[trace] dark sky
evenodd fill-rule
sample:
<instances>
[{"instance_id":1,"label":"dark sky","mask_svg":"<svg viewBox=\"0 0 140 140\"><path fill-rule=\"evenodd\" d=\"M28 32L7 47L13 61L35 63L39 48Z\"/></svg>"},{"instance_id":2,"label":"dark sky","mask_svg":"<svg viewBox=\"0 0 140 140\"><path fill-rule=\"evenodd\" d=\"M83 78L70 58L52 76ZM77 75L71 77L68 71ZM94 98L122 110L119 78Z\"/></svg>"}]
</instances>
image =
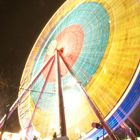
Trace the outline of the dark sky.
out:
<instances>
[{"instance_id":1,"label":"dark sky","mask_svg":"<svg viewBox=\"0 0 140 140\"><path fill-rule=\"evenodd\" d=\"M20 80L24 66L26 62L28 56L33 46L33 45L41 31L45 25L54 13L62 4L65 0L0 0L0 118L3 116L6 109L6 105L11 105L17 97ZM6 130L13 131L18 131L20 127L19 126L17 116L17 112L15 112L7 123L7 125Z\"/></svg>"}]
</instances>

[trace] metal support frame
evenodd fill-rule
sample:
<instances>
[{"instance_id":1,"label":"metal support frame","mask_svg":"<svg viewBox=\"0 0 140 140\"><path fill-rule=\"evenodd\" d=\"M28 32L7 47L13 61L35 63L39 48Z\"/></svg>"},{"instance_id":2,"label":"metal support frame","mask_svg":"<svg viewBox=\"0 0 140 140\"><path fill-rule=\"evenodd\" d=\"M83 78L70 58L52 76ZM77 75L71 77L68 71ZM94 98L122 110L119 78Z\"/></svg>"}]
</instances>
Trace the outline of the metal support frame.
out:
<instances>
[{"instance_id":1,"label":"metal support frame","mask_svg":"<svg viewBox=\"0 0 140 140\"><path fill-rule=\"evenodd\" d=\"M61 81L61 74L60 63L59 56L59 52L56 48L55 54L56 64L56 75L57 89L58 98L59 108L59 119L60 123L59 121L60 125L60 129L61 137L65 136L67 135L66 128L65 114L64 105L62 90Z\"/></svg>"},{"instance_id":2,"label":"metal support frame","mask_svg":"<svg viewBox=\"0 0 140 140\"><path fill-rule=\"evenodd\" d=\"M92 101L86 92L82 85L80 85L81 89L83 90L84 94L88 101L91 107L95 113L101 123L107 132L111 140L116 140L117 139L107 124L104 120L102 116L102 115L99 110L96 106L94 102L95 101Z\"/></svg>"},{"instance_id":3,"label":"metal support frame","mask_svg":"<svg viewBox=\"0 0 140 140\"><path fill-rule=\"evenodd\" d=\"M140 126L139 125L135 123L135 121L128 116L127 118L130 123L139 131L140 131ZM120 110L122 114L123 112L123 115L128 115L123 111L124 110L120 108L119 110Z\"/></svg>"},{"instance_id":4,"label":"metal support frame","mask_svg":"<svg viewBox=\"0 0 140 140\"><path fill-rule=\"evenodd\" d=\"M48 72L44 83L41 91L36 103L33 111L32 116L29 123L26 133L28 134L30 127L35 115L36 111L38 107L39 102L44 92L46 86L51 73L55 60L55 56L54 59L53 59L50 67Z\"/></svg>"},{"instance_id":5,"label":"metal support frame","mask_svg":"<svg viewBox=\"0 0 140 140\"><path fill-rule=\"evenodd\" d=\"M136 136L135 135L129 128L126 123L124 123L124 122L120 125L123 130L124 130L131 140L136 140Z\"/></svg>"},{"instance_id":6,"label":"metal support frame","mask_svg":"<svg viewBox=\"0 0 140 140\"><path fill-rule=\"evenodd\" d=\"M55 56L50 57L46 63L45 63L39 71L32 79L28 85L26 89L24 89L24 90L16 100L10 108L8 113L7 115L5 114L3 118L0 121L0 127L1 129L4 124L6 118L7 121L12 114L16 109L18 106L26 96L27 95L29 90L33 85L42 73L50 63L53 60L53 61L50 68L46 78L46 80L44 84L40 95L34 109L31 120L30 121L29 126L27 130L28 133L29 129L29 128L31 124L35 114L36 109L38 105L40 99L43 93L47 83L47 81L51 72L52 68L54 64L54 60L53 59L56 59L56 72L57 76L56 80L57 84L57 91L59 103L59 111L60 127L61 137L62 137L68 140L67 134L66 131L65 113L64 110L64 104L62 92L61 81L61 77L60 62L58 54L58 50L56 50Z\"/></svg>"},{"instance_id":7,"label":"metal support frame","mask_svg":"<svg viewBox=\"0 0 140 140\"><path fill-rule=\"evenodd\" d=\"M104 120L99 110L96 106L95 104L90 98L81 84L78 85L81 87L81 88L84 94L87 99L87 100L89 103L92 109L95 113L101 123L107 132L111 140L115 140L118 138L116 138L111 130L107 124ZM65 65L73 77L77 80L76 76L75 75L72 70L71 70L69 65L64 58L61 53L60 51L59 54L63 61Z\"/></svg>"},{"instance_id":8,"label":"metal support frame","mask_svg":"<svg viewBox=\"0 0 140 140\"><path fill-rule=\"evenodd\" d=\"M6 116L4 120L3 126L1 128L0 140L2 140L2 138L4 131L6 127L7 119L9 111L9 106L6 106Z\"/></svg>"},{"instance_id":9,"label":"metal support frame","mask_svg":"<svg viewBox=\"0 0 140 140\"><path fill-rule=\"evenodd\" d=\"M4 124L6 118L7 121L12 114L18 106L26 96L27 95L29 90L33 85L39 77L41 74L46 68L50 63L53 60L46 78L46 80L44 84L38 99L33 112L32 117L30 121L29 126L29 128L31 124L35 114L36 109L38 105L39 101L41 98L45 88L50 74L53 66L54 64L54 58L56 61L56 76L57 90L59 106L59 117L60 129L61 137L67 137L66 124L65 116L64 103L62 91L61 80L61 75L60 58L59 58L60 56L65 65L68 70L74 78L75 78L84 94L93 111L94 111L99 120L107 132L111 140L116 140L116 138L111 130L108 125L103 118L101 113L100 111L94 102L88 95L83 86L78 82L76 77L72 70L71 70L69 65L66 61L62 55L62 52L56 49L55 54L55 56L50 57L48 60L42 67L39 71L32 79L28 85L26 90L25 88L24 90L17 99L14 103L10 108L8 114L5 114L3 118L0 121L0 127L1 129ZM121 123L121 127L124 128L128 135L132 140L135 140L135 136L130 131L128 127L123 123L122 125Z\"/></svg>"},{"instance_id":10,"label":"metal support frame","mask_svg":"<svg viewBox=\"0 0 140 140\"><path fill-rule=\"evenodd\" d=\"M129 137L131 140L136 140L136 137L134 133L130 130L128 125L124 122L123 122L119 124L121 125L120 126ZM117 121L118 123L120 119L121 121L121 118L119 114L117 112L117 116L115 118ZM119 110L125 115L126 115L124 111L121 109Z\"/></svg>"},{"instance_id":11,"label":"metal support frame","mask_svg":"<svg viewBox=\"0 0 140 140\"><path fill-rule=\"evenodd\" d=\"M21 102L28 93L29 90L39 77L44 70L45 70L48 65L52 60L54 57L55 56L53 56L49 58L39 71L32 79L28 85L26 90L25 88L24 90L16 100L10 108L9 111L8 115L5 114L4 116L0 121L0 127L1 129L4 124L4 122L7 115L7 119L9 119L12 114L16 109Z\"/></svg>"}]
</instances>

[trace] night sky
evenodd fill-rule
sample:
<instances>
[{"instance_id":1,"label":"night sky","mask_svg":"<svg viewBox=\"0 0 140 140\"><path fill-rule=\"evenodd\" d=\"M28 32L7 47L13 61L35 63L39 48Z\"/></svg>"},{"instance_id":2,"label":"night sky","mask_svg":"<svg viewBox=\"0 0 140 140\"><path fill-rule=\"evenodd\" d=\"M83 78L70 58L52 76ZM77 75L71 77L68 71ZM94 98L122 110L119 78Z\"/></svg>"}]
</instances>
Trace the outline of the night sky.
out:
<instances>
[{"instance_id":1,"label":"night sky","mask_svg":"<svg viewBox=\"0 0 140 140\"><path fill-rule=\"evenodd\" d=\"M3 116L6 111L7 105L11 106L14 101L16 100L18 93L18 89L21 77L26 61L33 46L38 36L48 21L55 12L62 4L66 0L0 0L0 118ZM7 123L6 128L7 131L13 131L11 132L19 131L20 127L18 121L17 114L17 110L11 117Z\"/></svg>"}]
</instances>

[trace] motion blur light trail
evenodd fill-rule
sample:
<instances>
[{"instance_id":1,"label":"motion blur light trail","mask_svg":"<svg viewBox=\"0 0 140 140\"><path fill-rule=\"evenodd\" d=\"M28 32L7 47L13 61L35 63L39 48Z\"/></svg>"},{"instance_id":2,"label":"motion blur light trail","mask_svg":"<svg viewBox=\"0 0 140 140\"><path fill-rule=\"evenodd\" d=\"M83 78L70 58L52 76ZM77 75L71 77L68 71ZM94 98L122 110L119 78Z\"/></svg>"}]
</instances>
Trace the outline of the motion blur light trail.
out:
<instances>
[{"instance_id":1,"label":"motion blur light trail","mask_svg":"<svg viewBox=\"0 0 140 140\"><path fill-rule=\"evenodd\" d=\"M133 0L67 0L57 11L44 28L37 40L30 54L23 73L21 81L21 85L25 83L23 88L25 89L34 76L47 60L52 56L56 46L61 49L64 49L62 55L70 66L72 71L74 72L78 82L83 86L90 97L96 105L112 130L116 129L130 114L139 104L140 100L140 68L139 64L140 56L140 10L140 2ZM82 92L76 84L70 84L72 77L68 70L66 68L61 60L61 70L65 111L68 136L71 140L78 138L73 131L77 128L86 133L85 139L91 138L93 139L98 137L102 137L102 132L99 130L92 130L91 126L92 122L99 122L99 121L95 114L91 109L90 106L84 97ZM40 132L42 138L51 136L55 132L59 132L58 121L58 111L55 78L56 77L55 73L56 69L53 67L46 87L37 108L34 118L30 127L31 132L34 129ZM20 124L24 130L28 127L34 108L40 93L34 92L35 91L41 91L45 81L45 78L49 70L49 64L45 71L40 76L31 88L30 95L19 107L19 114ZM19 96L22 92L22 89L19 93Z\"/></svg>"}]
</instances>

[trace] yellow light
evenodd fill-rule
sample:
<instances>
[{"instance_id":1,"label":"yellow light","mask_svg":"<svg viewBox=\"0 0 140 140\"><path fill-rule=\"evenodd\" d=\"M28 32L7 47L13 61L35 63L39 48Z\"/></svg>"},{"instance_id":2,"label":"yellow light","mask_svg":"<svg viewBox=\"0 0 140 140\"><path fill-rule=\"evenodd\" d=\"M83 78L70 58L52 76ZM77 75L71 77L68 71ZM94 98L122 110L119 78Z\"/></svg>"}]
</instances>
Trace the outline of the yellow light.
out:
<instances>
[{"instance_id":1,"label":"yellow light","mask_svg":"<svg viewBox=\"0 0 140 140\"><path fill-rule=\"evenodd\" d=\"M85 132L81 132L81 136L84 137L86 135Z\"/></svg>"}]
</instances>

